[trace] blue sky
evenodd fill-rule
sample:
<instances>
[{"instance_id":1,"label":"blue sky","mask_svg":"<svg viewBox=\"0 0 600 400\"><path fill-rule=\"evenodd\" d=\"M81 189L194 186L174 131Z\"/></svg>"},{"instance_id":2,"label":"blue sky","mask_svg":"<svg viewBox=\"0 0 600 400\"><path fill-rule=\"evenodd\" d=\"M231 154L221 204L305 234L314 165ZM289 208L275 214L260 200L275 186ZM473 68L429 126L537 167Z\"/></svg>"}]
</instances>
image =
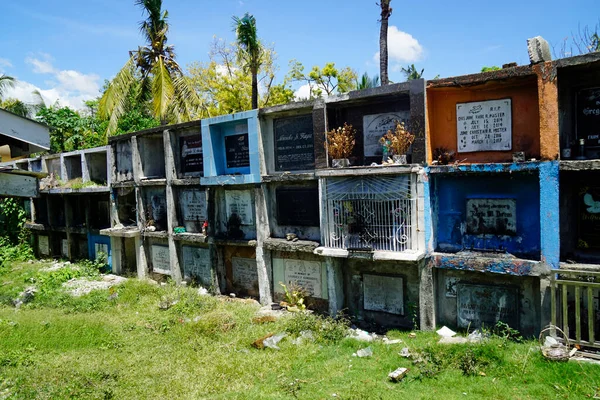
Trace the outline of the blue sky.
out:
<instances>
[{"instance_id":1,"label":"blue sky","mask_svg":"<svg viewBox=\"0 0 600 400\"><path fill-rule=\"evenodd\" d=\"M18 78L21 84L9 94L27 100L32 89L39 88L47 101L60 100L62 104L79 107L82 101L96 96L105 79L110 79L125 63L128 51L143 43L136 24L144 17L131 0L21 0L7 1L0 16L0 71ZM434 0L408 3L392 0L393 13L390 22L390 80L403 81L399 66L414 63L419 69L424 68L426 79L439 74L444 77L477 72L485 65L501 65L508 62L528 63L526 39L540 34L558 50L563 39L577 30L578 26L595 25L600 21L600 0L575 0L571 2L548 0L541 2L509 0L497 1L452 1ZM168 40L176 46L179 63L184 67L193 61L206 61L213 36L233 41L232 16L250 12L256 17L259 35L264 42L273 44L278 55L279 79L288 71L288 61L295 58L308 68L332 61L339 67L350 66L359 73L377 74L379 70L375 57L378 50L379 29L377 0L306 0L302 2L263 0L224 0L218 1L164 0L163 5L170 13L171 33Z\"/></svg>"}]
</instances>

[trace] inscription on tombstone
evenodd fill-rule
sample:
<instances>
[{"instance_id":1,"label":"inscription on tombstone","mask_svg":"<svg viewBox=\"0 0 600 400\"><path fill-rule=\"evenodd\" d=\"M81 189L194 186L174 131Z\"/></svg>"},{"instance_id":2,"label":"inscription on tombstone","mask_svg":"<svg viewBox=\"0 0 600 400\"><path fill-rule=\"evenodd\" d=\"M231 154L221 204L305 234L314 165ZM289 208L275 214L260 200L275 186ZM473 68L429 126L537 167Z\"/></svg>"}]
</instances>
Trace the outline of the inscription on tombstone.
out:
<instances>
[{"instance_id":1,"label":"inscription on tombstone","mask_svg":"<svg viewBox=\"0 0 600 400\"><path fill-rule=\"evenodd\" d=\"M254 225L254 216L251 191L246 190L227 190L225 194L227 213L227 219L234 213L240 217L242 225Z\"/></svg>"},{"instance_id":2,"label":"inscription on tombstone","mask_svg":"<svg viewBox=\"0 0 600 400\"><path fill-rule=\"evenodd\" d=\"M203 190L181 190L179 199L181 206L184 221L203 221L207 220L207 210L206 195Z\"/></svg>"},{"instance_id":3,"label":"inscription on tombstone","mask_svg":"<svg viewBox=\"0 0 600 400\"><path fill-rule=\"evenodd\" d=\"M169 247L162 245L152 245L151 248L152 263L153 271L154 272L162 274L171 274L170 267Z\"/></svg>"},{"instance_id":4,"label":"inscription on tombstone","mask_svg":"<svg viewBox=\"0 0 600 400\"><path fill-rule=\"evenodd\" d=\"M314 139L312 114L300 116L276 119L273 122L275 145L275 169L278 171L289 171L313 169L315 161L314 154Z\"/></svg>"},{"instance_id":5,"label":"inscription on tombstone","mask_svg":"<svg viewBox=\"0 0 600 400\"><path fill-rule=\"evenodd\" d=\"M249 155L249 150L248 133L247 133L225 136L225 148L227 168L241 168L250 166Z\"/></svg>"},{"instance_id":6,"label":"inscription on tombstone","mask_svg":"<svg viewBox=\"0 0 600 400\"><path fill-rule=\"evenodd\" d=\"M581 90L577 93L576 104L576 123L577 139L585 139L586 147L600 147L600 88L590 88L588 89Z\"/></svg>"},{"instance_id":7,"label":"inscription on tombstone","mask_svg":"<svg viewBox=\"0 0 600 400\"><path fill-rule=\"evenodd\" d=\"M258 287L258 277L256 260L254 259L236 257L232 257L232 266L233 284L238 287L250 291L256 291Z\"/></svg>"},{"instance_id":8,"label":"inscription on tombstone","mask_svg":"<svg viewBox=\"0 0 600 400\"><path fill-rule=\"evenodd\" d=\"M400 111L400 112L376 114L372 115L365 115L363 118L364 144L364 156L366 157L383 156L383 151L382 146L379 140L389 130L395 131L396 121L403 122L408 126L410 119L410 111Z\"/></svg>"},{"instance_id":9,"label":"inscription on tombstone","mask_svg":"<svg viewBox=\"0 0 600 400\"><path fill-rule=\"evenodd\" d=\"M61 240L62 248L62 256L69 258L69 243L67 239L63 239Z\"/></svg>"},{"instance_id":10,"label":"inscription on tombstone","mask_svg":"<svg viewBox=\"0 0 600 400\"><path fill-rule=\"evenodd\" d=\"M364 298L363 305L365 310L377 311L400 315L404 314L403 278L378 275L364 274L363 279Z\"/></svg>"},{"instance_id":11,"label":"inscription on tombstone","mask_svg":"<svg viewBox=\"0 0 600 400\"><path fill-rule=\"evenodd\" d=\"M467 202L467 233L473 234L516 235L516 199L469 199Z\"/></svg>"},{"instance_id":12,"label":"inscription on tombstone","mask_svg":"<svg viewBox=\"0 0 600 400\"><path fill-rule=\"evenodd\" d=\"M322 298L322 270L321 263L313 261L296 260L290 259L284 259L284 277L286 285L295 284L306 290L311 297Z\"/></svg>"},{"instance_id":13,"label":"inscription on tombstone","mask_svg":"<svg viewBox=\"0 0 600 400\"><path fill-rule=\"evenodd\" d=\"M319 198L317 188L276 188L276 195L277 217L279 225L294 226L319 226Z\"/></svg>"},{"instance_id":14,"label":"inscription on tombstone","mask_svg":"<svg viewBox=\"0 0 600 400\"><path fill-rule=\"evenodd\" d=\"M459 328L477 328L484 325L489 327L495 325L499 321L505 322L512 327L518 328L519 324L518 290L514 288L457 283L457 323Z\"/></svg>"},{"instance_id":15,"label":"inscription on tombstone","mask_svg":"<svg viewBox=\"0 0 600 400\"><path fill-rule=\"evenodd\" d=\"M203 172L203 152L201 135L194 135L190 136L183 136L179 138L181 162L181 171L183 175L197 175Z\"/></svg>"},{"instance_id":16,"label":"inscription on tombstone","mask_svg":"<svg viewBox=\"0 0 600 400\"><path fill-rule=\"evenodd\" d=\"M457 124L457 146L459 152L494 151L508 151L512 149L512 116L511 99L495 100L456 104Z\"/></svg>"},{"instance_id":17,"label":"inscription on tombstone","mask_svg":"<svg viewBox=\"0 0 600 400\"><path fill-rule=\"evenodd\" d=\"M580 247L587 248L600 248L600 187L594 187L592 188L588 188L580 195L579 202L579 211L578 215L579 223L579 241Z\"/></svg>"},{"instance_id":18,"label":"inscription on tombstone","mask_svg":"<svg viewBox=\"0 0 600 400\"><path fill-rule=\"evenodd\" d=\"M49 245L49 240L48 236L38 236L38 245L39 253L43 255L48 255L50 254Z\"/></svg>"},{"instance_id":19,"label":"inscription on tombstone","mask_svg":"<svg viewBox=\"0 0 600 400\"><path fill-rule=\"evenodd\" d=\"M210 286L213 284L209 249L190 246L182 246L184 279L198 279L203 285Z\"/></svg>"}]
</instances>

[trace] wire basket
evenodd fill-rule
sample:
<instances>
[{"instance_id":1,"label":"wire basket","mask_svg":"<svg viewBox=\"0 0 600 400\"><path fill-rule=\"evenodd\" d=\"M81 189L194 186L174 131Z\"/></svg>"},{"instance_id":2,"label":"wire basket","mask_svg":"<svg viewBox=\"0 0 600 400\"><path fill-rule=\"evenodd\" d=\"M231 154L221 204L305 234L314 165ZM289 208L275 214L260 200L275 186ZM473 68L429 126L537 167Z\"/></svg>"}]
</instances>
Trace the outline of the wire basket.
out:
<instances>
[{"instance_id":1,"label":"wire basket","mask_svg":"<svg viewBox=\"0 0 600 400\"><path fill-rule=\"evenodd\" d=\"M554 325L549 325L540 332L539 340L541 351L544 357L553 361L568 361L570 357L570 343L567 335L558 327Z\"/></svg>"}]
</instances>

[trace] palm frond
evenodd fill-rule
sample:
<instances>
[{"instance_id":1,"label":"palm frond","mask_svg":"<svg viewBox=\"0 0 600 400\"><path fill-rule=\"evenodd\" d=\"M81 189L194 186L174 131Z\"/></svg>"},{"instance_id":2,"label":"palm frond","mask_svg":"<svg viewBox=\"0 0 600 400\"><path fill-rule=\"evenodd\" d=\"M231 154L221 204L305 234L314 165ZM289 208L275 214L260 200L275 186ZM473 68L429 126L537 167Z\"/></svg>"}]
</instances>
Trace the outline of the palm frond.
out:
<instances>
[{"instance_id":1,"label":"palm frond","mask_svg":"<svg viewBox=\"0 0 600 400\"><path fill-rule=\"evenodd\" d=\"M199 117L201 112L202 101L193 88L189 78L181 74L177 74L173 80L174 93L173 100L173 113L176 115L181 115L180 120L182 121L189 121Z\"/></svg>"},{"instance_id":2,"label":"palm frond","mask_svg":"<svg viewBox=\"0 0 600 400\"><path fill-rule=\"evenodd\" d=\"M152 71L152 86L153 108L153 113L156 118L160 119L163 123L167 120L169 105L173 97L174 88L172 79L162 57L159 57L154 64Z\"/></svg>"},{"instance_id":3,"label":"palm frond","mask_svg":"<svg viewBox=\"0 0 600 400\"><path fill-rule=\"evenodd\" d=\"M115 132L119 119L125 112L127 102L127 98L131 88L136 79L134 72L134 66L135 64L134 57L131 57L110 83L99 102L98 111L99 115L104 118L109 119L107 134L109 135Z\"/></svg>"},{"instance_id":4,"label":"palm frond","mask_svg":"<svg viewBox=\"0 0 600 400\"><path fill-rule=\"evenodd\" d=\"M12 77L7 75L2 74L1 76L0 74L0 98L1 100L4 94L4 93L7 88L13 88L15 84L16 80Z\"/></svg>"}]
</instances>

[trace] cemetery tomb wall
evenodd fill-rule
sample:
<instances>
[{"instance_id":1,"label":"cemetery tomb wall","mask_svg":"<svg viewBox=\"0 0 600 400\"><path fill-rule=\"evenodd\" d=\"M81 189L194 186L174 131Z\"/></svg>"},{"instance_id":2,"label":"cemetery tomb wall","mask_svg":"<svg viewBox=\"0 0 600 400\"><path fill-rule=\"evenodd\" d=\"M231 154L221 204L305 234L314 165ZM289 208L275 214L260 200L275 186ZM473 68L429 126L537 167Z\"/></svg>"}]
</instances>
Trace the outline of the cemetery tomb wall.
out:
<instances>
[{"instance_id":1,"label":"cemetery tomb wall","mask_svg":"<svg viewBox=\"0 0 600 400\"><path fill-rule=\"evenodd\" d=\"M167 204L165 188L158 186L153 186L151 187L146 187L142 188L144 203L144 210L146 214L145 219L147 227L151 225L155 227L157 231L167 231Z\"/></svg>"},{"instance_id":2,"label":"cemetery tomb wall","mask_svg":"<svg viewBox=\"0 0 600 400\"><path fill-rule=\"evenodd\" d=\"M51 196L47 196L48 211L49 217L49 224L54 228L64 228L66 225L64 201L64 196L49 195Z\"/></svg>"},{"instance_id":3,"label":"cemetery tomb wall","mask_svg":"<svg viewBox=\"0 0 600 400\"><path fill-rule=\"evenodd\" d=\"M491 175L475 174L467 175L457 174L437 175L429 177L432 184L432 202L434 217L434 228L435 251L454 253L464 250L491 251L507 252L521 258L540 260L540 196L538 175L534 173L516 173Z\"/></svg>"},{"instance_id":4,"label":"cemetery tomb wall","mask_svg":"<svg viewBox=\"0 0 600 400\"><path fill-rule=\"evenodd\" d=\"M148 268L151 275L154 279L164 279L164 275L171 275L170 249L167 240L151 238L153 239L146 238L144 241L148 263Z\"/></svg>"},{"instance_id":5,"label":"cemetery tomb wall","mask_svg":"<svg viewBox=\"0 0 600 400\"><path fill-rule=\"evenodd\" d=\"M58 179L63 179L62 172L60 155L56 155L48 158L44 158L43 161L45 164L45 170L48 174L52 174Z\"/></svg>"},{"instance_id":6,"label":"cemetery tomb wall","mask_svg":"<svg viewBox=\"0 0 600 400\"><path fill-rule=\"evenodd\" d=\"M211 255L212 251L208 245L199 245L191 243L180 242L178 248L180 264L183 272L183 279L189 282L193 282L207 289L217 285L217 273Z\"/></svg>"},{"instance_id":7,"label":"cemetery tomb wall","mask_svg":"<svg viewBox=\"0 0 600 400\"><path fill-rule=\"evenodd\" d=\"M133 170L132 147L130 140L119 140L121 141L116 141L111 144L115 162L116 176L117 181L133 181Z\"/></svg>"},{"instance_id":8,"label":"cemetery tomb wall","mask_svg":"<svg viewBox=\"0 0 600 400\"><path fill-rule=\"evenodd\" d=\"M271 254L273 280L272 284L274 301L279 302L285 300L285 293L281 283L287 286L288 290L295 285L307 291L308 294L306 298L305 303L309 309L326 312L329 310L327 273L325 260L321 257L310 253L298 252L287 252L273 251Z\"/></svg>"},{"instance_id":9,"label":"cemetery tomb wall","mask_svg":"<svg viewBox=\"0 0 600 400\"><path fill-rule=\"evenodd\" d=\"M109 197L106 195L90 195L89 198L89 218L90 224L89 228L97 230L108 228L110 227L110 210Z\"/></svg>"},{"instance_id":10,"label":"cemetery tomb wall","mask_svg":"<svg viewBox=\"0 0 600 400\"><path fill-rule=\"evenodd\" d=\"M85 159L87 167L87 176L90 181L103 185L107 185L108 182L107 156L106 152L90 152L84 154Z\"/></svg>"},{"instance_id":11,"label":"cemetery tomb wall","mask_svg":"<svg viewBox=\"0 0 600 400\"><path fill-rule=\"evenodd\" d=\"M127 188L117 188L113 189L113 196L116 197L117 215L119 223L125 226L137 226L137 204L135 190L132 186Z\"/></svg>"},{"instance_id":12,"label":"cemetery tomb wall","mask_svg":"<svg viewBox=\"0 0 600 400\"><path fill-rule=\"evenodd\" d=\"M296 182L292 183L280 182L268 184L267 204L271 234L273 238L286 238L286 233L295 233L300 240L320 241L321 231L320 227L318 182L315 179L310 181Z\"/></svg>"},{"instance_id":13,"label":"cemetery tomb wall","mask_svg":"<svg viewBox=\"0 0 600 400\"><path fill-rule=\"evenodd\" d=\"M540 330L541 311L540 279L536 277L521 277L490 275L472 272L449 270L435 270L435 277L437 306L436 321L439 326L445 325L453 329L468 329L472 330L478 328L483 324L490 329L499 319L508 324L513 328L517 329L525 336L533 335Z\"/></svg>"},{"instance_id":14,"label":"cemetery tomb wall","mask_svg":"<svg viewBox=\"0 0 600 400\"><path fill-rule=\"evenodd\" d=\"M540 160L540 119L537 78L534 76L501 82L490 81L479 85L455 88L438 88L429 86L427 90L427 100L429 135L428 163L432 162L435 149L442 148L455 152L455 159L468 163L512 162L514 152L524 152L527 159L535 158ZM512 119L510 125L512 133L510 149L503 151L476 151L460 152L458 147L457 110L457 105L472 106L467 103L484 102L473 105L482 109L483 114L491 105L497 108L497 104L485 103L493 100L510 100L510 104ZM501 124L500 130L509 127L506 119ZM494 129L494 118L487 119L491 125L490 129ZM469 150L481 146L469 144Z\"/></svg>"},{"instance_id":15,"label":"cemetery tomb wall","mask_svg":"<svg viewBox=\"0 0 600 400\"><path fill-rule=\"evenodd\" d=\"M82 163L81 154L78 153L74 155L64 156L62 157L66 174L63 180L67 181L78 178L82 178L83 174L82 173Z\"/></svg>"},{"instance_id":16,"label":"cemetery tomb wall","mask_svg":"<svg viewBox=\"0 0 600 400\"><path fill-rule=\"evenodd\" d=\"M360 320L370 324L372 323L380 326L413 328L413 320L418 321L419 299L419 263L407 262L374 261L355 259L346 259L343 266L344 282L344 290L348 314L357 316Z\"/></svg>"},{"instance_id":17,"label":"cemetery tomb wall","mask_svg":"<svg viewBox=\"0 0 600 400\"><path fill-rule=\"evenodd\" d=\"M238 297L249 296L259 298L259 288L255 248L238 246L226 246L222 248L224 259L226 287L227 293L235 293Z\"/></svg>"},{"instance_id":18,"label":"cemetery tomb wall","mask_svg":"<svg viewBox=\"0 0 600 400\"><path fill-rule=\"evenodd\" d=\"M239 186L234 189L227 189L220 187L210 191L214 193L215 217L215 222L214 231L216 236L221 239L236 240L249 240L256 239L257 235L256 228L256 218L254 192L254 188L249 186ZM231 215L235 213L239 217L239 221Z\"/></svg>"},{"instance_id":19,"label":"cemetery tomb wall","mask_svg":"<svg viewBox=\"0 0 600 400\"><path fill-rule=\"evenodd\" d=\"M138 148L140 154L141 164L142 179L164 179L165 176L164 140L162 134L156 135L141 136L137 138Z\"/></svg>"},{"instance_id":20,"label":"cemetery tomb wall","mask_svg":"<svg viewBox=\"0 0 600 400\"><path fill-rule=\"evenodd\" d=\"M38 198L33 198L33 204L35 212L35 219L33 222L44 225L49 225L48 211L47 202L47 195L42 195Z\"/></svg>"}]
</instances>

